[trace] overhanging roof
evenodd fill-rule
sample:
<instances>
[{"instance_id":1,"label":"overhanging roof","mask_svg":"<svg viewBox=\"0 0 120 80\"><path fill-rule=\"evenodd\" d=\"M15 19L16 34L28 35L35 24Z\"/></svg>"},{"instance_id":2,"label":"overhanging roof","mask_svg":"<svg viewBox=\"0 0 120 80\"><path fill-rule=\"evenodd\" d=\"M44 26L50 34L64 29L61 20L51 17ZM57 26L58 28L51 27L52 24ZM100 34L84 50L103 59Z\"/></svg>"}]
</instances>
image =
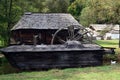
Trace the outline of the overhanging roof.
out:
<instances>
[{"instance_id":1,"label":"overhanging roof","mask_svg":"<svg viewBox=\"0 0 120 80\"><path fill-rule=\"evenodd\" d=\"M78 23L79 22L75 20L71 14L63 13L31 13L27 14L24 14L20 20L18 22L11 30L26 29L58 29L62 27L65 27L73 25L82 26Z\"/></svg>"}]
</instances>

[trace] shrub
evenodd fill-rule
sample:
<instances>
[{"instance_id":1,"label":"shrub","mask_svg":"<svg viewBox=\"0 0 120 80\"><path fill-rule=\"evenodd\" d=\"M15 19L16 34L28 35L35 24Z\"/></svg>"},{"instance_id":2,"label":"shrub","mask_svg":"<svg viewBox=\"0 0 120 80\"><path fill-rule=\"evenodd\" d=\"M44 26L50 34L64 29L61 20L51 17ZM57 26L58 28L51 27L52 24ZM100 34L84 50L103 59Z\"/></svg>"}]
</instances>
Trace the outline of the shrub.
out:
<instances>
[{"instance_id":1,"label":"shrub","mask_svg":"<svg viewBox=\"0 0 120 80\"><path fill-rule=\"evenodd\" d=\"M105 60L112 60L115 61L113 60L117 61L118 59L117 54L106 54L104 57Z\"/></svg>"}]
</instances>

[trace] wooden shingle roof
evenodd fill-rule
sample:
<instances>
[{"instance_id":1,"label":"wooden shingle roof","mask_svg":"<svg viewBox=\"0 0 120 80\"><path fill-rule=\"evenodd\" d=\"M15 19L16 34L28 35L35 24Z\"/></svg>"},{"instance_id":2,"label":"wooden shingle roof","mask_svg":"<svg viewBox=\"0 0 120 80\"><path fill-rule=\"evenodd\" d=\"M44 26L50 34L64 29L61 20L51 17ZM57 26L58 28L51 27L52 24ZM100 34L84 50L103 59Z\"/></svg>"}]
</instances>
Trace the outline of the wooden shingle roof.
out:
<instances>
[{"instance_id":1,"label":"wooden shingle roof","mask_svg":"<svg viewBox=\"0 0 120 80\"><path fill-rule=\"evenodd\" d=\"M81 26L73 17L71 14L63 13L26 13L28 14L24 14L22 17L18 22L11 30L24 29L60 29L58 28L74 25Z\"/></svg>"}]
</instances>

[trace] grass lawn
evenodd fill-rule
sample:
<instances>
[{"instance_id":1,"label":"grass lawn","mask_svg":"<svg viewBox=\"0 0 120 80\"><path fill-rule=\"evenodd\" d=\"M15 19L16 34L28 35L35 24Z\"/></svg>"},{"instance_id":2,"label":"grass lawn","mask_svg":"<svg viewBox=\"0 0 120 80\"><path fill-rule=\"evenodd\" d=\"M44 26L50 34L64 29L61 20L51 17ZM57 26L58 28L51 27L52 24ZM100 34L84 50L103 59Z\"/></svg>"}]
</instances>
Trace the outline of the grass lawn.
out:
<instances>
[{"instance_id":1,"label":"grass lawn","mask_svg":"<svg viewBox=\"0 0 120 80\"><path fill-rule=\"evenodd\" d=\"M109 47L118 48L119 46L119 40L99 40L95 41L96 43L104 47Z\"/></svg>"},{"instance_id":2,"label":"grass lawn","mask_svg":"<svg viewBox=\"0 0 120 80\"><path fill-rule=\"evenodd\" d=\"M0 75L0 80L120 80L120 64L115 64L117 65L100 66L98 67L94 67L78 68L70 68L59 70L61 69L53 69L46 71L39 71L29 72L13 73ZM97 40L99 41L94 41L98 44L104 47L113 47L117 48L117 52L119 52L120 54L120 49L118 47L118 40ZM0 68L0 72L1 70L3 68Z\"/></svg>"},{"instance_id":3,"label":"grass lawn","mask_svg":"<svg viewBox=\"0 0 120 80\"><path fill-rule=\"evenodd\" d=\"M57 69L54 69L46 71L29 72L25 72L14 74L12 74L0 75L0 80L120 80L120 65L111 65L107 66L96 67L82 68L69 68L61 70Z\"/></svg>"},{"instance_id":4,"label":"grass lawn","mask_svg":"<svg viewBox=\"0 0 120 80\"><path fill-rule=\"evenodd\" d=\"M98 41L93 41L96 43L104 47L108 47L117 48L115 49L116 53L120 53L119 42L119 40L96 40Z\"/></svg>"}]
</instances>

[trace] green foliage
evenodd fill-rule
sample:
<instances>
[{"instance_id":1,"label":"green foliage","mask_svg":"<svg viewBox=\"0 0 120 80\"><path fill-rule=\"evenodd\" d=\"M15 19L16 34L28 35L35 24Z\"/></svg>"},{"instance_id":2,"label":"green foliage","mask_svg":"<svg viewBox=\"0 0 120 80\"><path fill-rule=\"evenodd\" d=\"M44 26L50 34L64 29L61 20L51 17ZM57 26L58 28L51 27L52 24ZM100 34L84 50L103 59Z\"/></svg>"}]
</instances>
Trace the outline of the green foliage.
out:
<instances>
[{"instance_id":1,"label":"green foliage","mask_svg":"<svg viewBox=\"0 0 120 80\"><path fill-rule=\"evenodd\" d=\"M84 7L85 9L86 3L87 0L86 1L84 0L75 0L68 8L68 12L72 14L78 21L79 19L79 15L81 15L81 12Z\"/></svg>"},{"instance_id":2,"label":"green foliage","mask_svg":"<svg viewBox=\"0 0 120 80\"><path fill-rule=\"evenodd\" d=\"M106 54L106 56L105 54L103 58L105 61L109 61L110 63L111 60L116 61L118 60L117 54L113 55L115 54Z\"/></svg>"},{"instance_id":3,"label":"green foliage","mask_svg":"<svg viewBox=\"0 0 120 80\"><path fill-rule=\"evenodd\" d=\"M98 0L100 1L96 0L75 0L68 8L68 12L69 12L73 15L74 15L76 19L80 21L81 24L85 26L89 26L89 24L100 23L98 24L107 23L119 24L120 22L120 1L106 0Z\"/></svg>"},{"instance_id":4,"label":"green foliage","mask_svg":"<svg viewBox=\"0 0 120 80\"><path fill-rule=\"evenodd\" d=\"M92 12L90 7L87 7L83 9L80 16L80 23L85 26L89 26L89 24L93 23L93 25L96 21L96 16L93 10Z\"/></svg>"},{"instance_id":5,"label":"green foliage","mask_svg":"<svg viewBox=\"0 0 120 80\"><path fill-rule=\"evenodd\" d=\"M119 8L114 6L118 6L119 3L120 6L120 4L117 0L118 3L116 3L116 1L110 0L98 0L100 1L95 0L91 0L88 2L87 9L85 6L84 10L83 8L80 16L80 21L83 25L88 26L89 24L100 23L100 24L104 23L102 24L107 23L119 24L119 22L118 17L120 20L120 18L119 15L120 17L119 11L120 13L120 9L117 9ZM118 20L115 20L116 19Z\"/></svg>"},{"instance_id":6,"label":"green foliage","mask_svg":"<svg viewBox=\"0 0 120 80\"><path fill-rule=\"evenodd\" d=\"M21 16L20 12L21 14L20 10L22 9L18 6L17 6L15 1L17 0L1 0L0 3L1 8L0 6L0 13L1 11L0 16L0 38L4 46L8 44L10 35L10 29L14 24L14 22L15 24L17 20L18 22L19 16L20 14Z\"/></svg>"},{"instance_id":7,"label":"green foliage","mask_svg":"<svg viewBox=\"0 0 120 80\"><path fill-rule=\"evenodd\" d=\"M0 53L0 75L3 74L14 73L18 72L18 69L14 68L9 64L7 59L2 55Z\"/></svg>"},{"instance_id":8,"label":"green foliage","mask_svg":"<svg viewBox=\"0 0 120 80\"><path fill-rule=\"evenodd\" d=\"M69 1L67 0L46 0L45 3L46 8L47 6L48 12L59 13L66 13L67 11L67 9L69 5Z\"/></svg>"},{"instance_id":9,"label":"green foliage","mask_svg":"<svg viewBox=\"0 0 120 80\"><path fill-rule=\"evenodd\" d=\"M2 66L7 63L8 63L7 59L4 57L2 55L2 58L0 53L0 66Z\"/></svg>"}]
</instances>

